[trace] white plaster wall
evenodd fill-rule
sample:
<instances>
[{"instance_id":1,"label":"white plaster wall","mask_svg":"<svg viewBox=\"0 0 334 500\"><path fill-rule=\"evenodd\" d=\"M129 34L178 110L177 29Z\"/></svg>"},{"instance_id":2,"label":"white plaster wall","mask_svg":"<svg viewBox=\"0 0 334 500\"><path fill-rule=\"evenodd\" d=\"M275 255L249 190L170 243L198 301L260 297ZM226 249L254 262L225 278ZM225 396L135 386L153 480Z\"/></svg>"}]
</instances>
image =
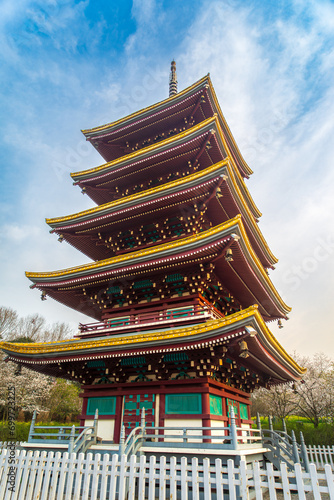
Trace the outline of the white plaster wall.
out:
<instances>
[{"instance_id":1,"label":"white plaster wall","mask_svg":"<svg viewBox=\"0 0 334 500\"><path fill-rule=\"evenodd\" d=\"M241 433L242 437L247 438L249 438L249 440L245 439L244 442L252 442L252 434L250 431L251 429L251 425L249 424L241 424L240 428L241 427L243 429ZM258 437L260 435L252 433L254 434L253 435L254 437Z\"/></svg>"},{"instance_id":2,"label":"white plaster wall","mask_svg":"<svg viewBox=\"0 0 334 500\"><path fill-rule=\"evenodd\" d=\"M104 440L112 441L114 436L114 429L115 423L114 419L108 419L104 420L98 420L98 424L97 435L98 437L103 439ZM85 426L92 426L94 421L92 420L85 420Z\"/></svg>"},{"instance_id":3,"label":"white plaster wall","mask_svg":"<svg viewBox=\"0 0 334 500\"><path fill-rule=\"evenodd\" d=\"M225 433L225 431L223 430L214 430L214 428L218 428L227 427L226 422L218 420L211 420L211 429L212 427L211 434L213 436L218 436L221 438L212 440L213 443L221 444L225 442L223 436Z\"/></svg>"},{"instance_id":4,"label":"white plaster wall","mask_svg":"<svg viewBox=\"0 0 334 500\"><path fill-rule=\"evenodd\" d=\"M165 418L164 425L166 427L183 427L179 430L166 430L165 433L167 435L182 435L183 433L182 429L184 428L187 429L187 435L199 435L201 431L192 430L188 430L194 427L202 427L202 419L178 419L172 418L174 419L169 419ZM184 440L176 438L172 438L172 439L167 440L173 442L181 442ZM201 442L201 440L195 439L189 439L189 442Z\"/></svg>"},{"instance_id":5,"label":"white plaster wall","mask_svg":"<svg viewBox=\"0 0 334 500\"><path fill-rule=\"evenodd\" d=\"M160 394L157 394L155 400L155 407L154 405L155 411L155 426L158 427L159 425L159 417L160 399Z\"/></svg>"}]
</instances>

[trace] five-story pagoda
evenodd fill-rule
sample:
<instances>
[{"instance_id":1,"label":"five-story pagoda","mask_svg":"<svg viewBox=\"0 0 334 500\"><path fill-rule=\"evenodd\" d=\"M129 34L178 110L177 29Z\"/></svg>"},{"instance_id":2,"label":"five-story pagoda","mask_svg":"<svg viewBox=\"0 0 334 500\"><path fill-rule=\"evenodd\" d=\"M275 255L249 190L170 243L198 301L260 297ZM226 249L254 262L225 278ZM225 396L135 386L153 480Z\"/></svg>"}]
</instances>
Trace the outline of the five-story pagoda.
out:
<instances>
[{"instance_id":1,"label":"five-story pagoda","mask_svg":"<svg viewBox=\"0 0 334 500\"><path fill-rule=\"evenodd\" d=\"M53 272L26 273L44 299L48 296L93 318L96 322L79 326L79 332L74 340L39 344L1 344L9 359L39 372L80 382L83 390L82 424L90 424L97 407L100 421L99 433L106 439L119 441L121 424L125 425L127 433L140 422L140 409L145 406L148 425L221 427L228 419L230 406L234 407L239 425L250 426L249 397L254 388L299 380L304 372L280 346L267 327L268 322L285 320L290 309L282 300L266 273L277 262L258 227L259 213L243 181L252 173L242 157L222 114L209 75L178 94L175 67L172 61L169 98L110 124L82 131L106 162L101 166L72 174L73 181L98 205L88 210L46 221L60 241L65 240L92 259L87 265Z\"/></svg>"}]
</instances>

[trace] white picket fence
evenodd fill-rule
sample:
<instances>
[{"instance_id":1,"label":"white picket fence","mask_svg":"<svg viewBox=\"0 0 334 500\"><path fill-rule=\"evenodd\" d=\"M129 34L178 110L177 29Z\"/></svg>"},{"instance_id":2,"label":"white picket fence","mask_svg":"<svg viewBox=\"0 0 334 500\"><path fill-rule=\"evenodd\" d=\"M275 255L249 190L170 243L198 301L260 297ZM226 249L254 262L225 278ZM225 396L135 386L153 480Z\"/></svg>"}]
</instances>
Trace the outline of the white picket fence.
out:
<instances>
[{"instance_id":1,"label":"white picket fence","mask_svg":"<svg viewBox=\"0 0 334 500\"><path fill-rule=\"evenodd\" d=\"M315 464L318 469L324 469L325 465L328 464L331 466L332 470L334 470L334 446L316 445L312 446L310 445L306 447L309 461Z\"/></svg>"},{"instance_id":2,"label":"white picket fence","mask_svg":"<svg viewBox=\"0 0 334 500\"><path fill-rule=\"evenodd\" d=\"M251 493L256 494L256 498L262 498L263 490L269 490L269 499L277 499L277 493L280 489L284 499L291 499L291 493L297 493L299 499L306 500L306 494L312 491L314 499L320 500L324 493L334 500L334 478L330 465L325 465L324 473L317 472L315 464L310 464L310 473L302 472L300 465L296 463L294 472L288 472L286 466L282 464L280 471L274 471L272 464L267 464L266 469L261 469L258 463L254 463L252 468L248 468L243 460L237 468L231 459L224 467L220 459L216 459L214 464L210 464L209 459L204 459L201 465L195 457L189 463L184 456L178 464L174 457L168 461L162 456L158 462L153 455L148 461L146 456L141 456L139 461L134 454L127 463L125 454L120 461L118 455L110 455L75 454L46 452L17 450L14 461L12 452L3 449L0 454L0 500L107 500L135 500L173 499L190 500L223 500L227 494L229 499L248 499ZM7 483L7 478L11 479L12 483ZM8 488L14 484L12 491Z\"/></svg>"}]
</instances>

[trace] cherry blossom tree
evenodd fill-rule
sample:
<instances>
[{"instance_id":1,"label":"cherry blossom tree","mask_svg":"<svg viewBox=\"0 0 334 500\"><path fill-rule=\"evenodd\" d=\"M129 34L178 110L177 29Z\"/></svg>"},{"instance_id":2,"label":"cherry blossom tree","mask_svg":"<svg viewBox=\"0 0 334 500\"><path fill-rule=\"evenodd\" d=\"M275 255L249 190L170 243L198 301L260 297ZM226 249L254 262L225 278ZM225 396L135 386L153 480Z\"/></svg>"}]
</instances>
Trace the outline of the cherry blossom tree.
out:
<instances>
[{"instance_id":1,"label":"cherry blossom tree","mask_svg":"<svg viewBox=\"0 0 334 500\"><path fill-rule=\"evenodd\" d=\"M8 392L11 387L15 387L15 404L17 412L23 411L31 414L34 410L50 412L55 415L59 414L64 418L69 414L77 414L80 410L77 386L67 381L58 382L55 378L44 375L6 360L5 354L0 354L0 414L4 420L8 415ZM2 341L11 342L47 342L65 339L73 337L73 331L67 324L58 322L48 326L44 318L38 314L19 318L17 312L10 308L0 307L0 333ZM60 408L57 414L57 404Z\"/></svg>"}]
</instances>

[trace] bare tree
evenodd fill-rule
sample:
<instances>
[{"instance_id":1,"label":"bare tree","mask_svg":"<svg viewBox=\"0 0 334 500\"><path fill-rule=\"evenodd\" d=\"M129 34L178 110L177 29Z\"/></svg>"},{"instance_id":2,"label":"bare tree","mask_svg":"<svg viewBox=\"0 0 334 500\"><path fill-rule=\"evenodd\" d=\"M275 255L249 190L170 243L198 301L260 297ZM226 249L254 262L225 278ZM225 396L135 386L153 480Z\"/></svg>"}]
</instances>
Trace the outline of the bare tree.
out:
<instances>
[{"instance_id":1,"label":"bare tree","mask_svg":"<svg viewBox=\"0 0 334 500\"><path fill-rule=\"evenodd\" d=\"M46 327L40 336L41 337L41 341L46 342L50 342L57 341L65 339L69 339L72 338L74 333L72 329L68 324L62 322L56 322L51 325Z\"/></svg>"},{"instance_id":2,"label":"bare tree","mask_svg":"<svg viewBox=\"0 0 334 500\"><path fill-rule=\"evenodd\" d=\"M36 342L40 341L42 335L45 327L46 326L46 322L45 318L38 314L34 314L21 318L18 322L15 336L9 340L25 339L29 339L31 341Z\"/></svg>"},{"instance_id":3,"label":"bare tree","mask_svg":"<svg viewBox=\"0 0 334 500\"><path fill-rule=\"evenodd\" d=\"M258 412L263 415L272 415L277 417L283 419L295 412L298 405L298 400L294 391L290 384L284 384L280 385L272 386L269 390L262 388L254 392L252 396L252 412L253 414Z\"/></svg>"},{"instance_id":4,"label":"bare tree","mask_svg":"<svg viewBox=\"0 0 334 500\"><path fill-rule=\"evenodd\" d=\"M16 311L10 308L5 307L0 305L0 338L5 340L11 336L16 330L18 321L18 315Z\"/></svg>"}]
</instances>

